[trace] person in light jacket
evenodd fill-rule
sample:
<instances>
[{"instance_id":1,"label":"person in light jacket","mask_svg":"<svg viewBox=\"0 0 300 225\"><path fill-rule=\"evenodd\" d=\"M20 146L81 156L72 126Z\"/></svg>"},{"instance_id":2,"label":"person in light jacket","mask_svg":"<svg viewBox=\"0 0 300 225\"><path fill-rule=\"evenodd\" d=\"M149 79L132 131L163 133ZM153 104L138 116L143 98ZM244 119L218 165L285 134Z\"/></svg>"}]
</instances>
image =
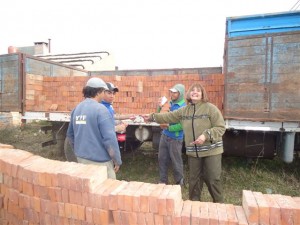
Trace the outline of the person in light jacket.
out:
<instances>
[{"instance_id":1,"label":"person in light jacket","mask_svg":"<svg viewBox=\"0 0 300 225\"><path fill-rule=\"evenodd\" d=\"M221 181L222 163L223 144L222 137L226 130L224 120L221 112L216 106L208 102L207 94L204 88L201 84L196 83L191 86L187 92L187 98L188 105L172 112L162 113L155 113L143 115L144 119L149 122L154 121L158 123L181 123L182 125L185 137L186 153L188 157L189 171L189 199L192 200L197 201L201 200L201 194L204 182L206 184L214 202L222 203L224 201L223 196L223 190Z\"/></svg>"}]
</instances>

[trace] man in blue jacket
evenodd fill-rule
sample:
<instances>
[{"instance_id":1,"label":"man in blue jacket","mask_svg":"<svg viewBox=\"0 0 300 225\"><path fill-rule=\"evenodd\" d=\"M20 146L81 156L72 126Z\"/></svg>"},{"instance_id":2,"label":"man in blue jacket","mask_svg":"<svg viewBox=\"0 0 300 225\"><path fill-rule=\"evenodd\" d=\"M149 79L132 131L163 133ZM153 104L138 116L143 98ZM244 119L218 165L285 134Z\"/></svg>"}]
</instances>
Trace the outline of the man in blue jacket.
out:
<instances>
[{"instance_id":1,"label":"man in blue jacket","mask_svg":"<svg viewBox=\"0 0 300 225\"><path fill-rule=\"evenodd\" d=\"M168 184L168 167L172 164L173 169L173 173L176 184L184 185L183 163L182 156L183 132L181 124L177 123L178 124L160 124L163 129L159 145L159 150L158 157L159 167L160 183ZM184 98L185 92L185 86L181 84L177 84L169 90L171 99L169 111L173 111L178 109L186 105ZM160 104L158 110L160 113L163 106Z\"/></svg>"},{"instance_id":2,"label":"man in blue jacket","mask_svg":"<svg viewBox=\"0 0 300 225\"><path fill-rule=\"evenodd\" d=\"M105 106L99 103L103 98L104 91L109 89L102 79L94 77L89 79L83 89L83 94L85 98L82 102L78 104L71 114L71 117L67 133L67 136L73 149L79 163L103 165L107 167L108 178L116 179L116 173L122 163L121 156L115 132L114 124L114 120L112 116Z\"/></svg>"}]
</instances>

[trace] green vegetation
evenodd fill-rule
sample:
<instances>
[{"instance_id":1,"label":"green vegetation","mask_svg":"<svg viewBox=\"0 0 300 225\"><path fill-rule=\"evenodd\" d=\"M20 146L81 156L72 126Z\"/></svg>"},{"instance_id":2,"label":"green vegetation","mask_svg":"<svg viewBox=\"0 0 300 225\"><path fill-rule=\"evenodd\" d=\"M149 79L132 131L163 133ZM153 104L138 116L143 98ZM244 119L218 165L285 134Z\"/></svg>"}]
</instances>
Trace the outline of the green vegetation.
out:
<instances>
[{"instance_id":1,"label":"green vegetation","mask_svg":"<svg viewBox=\"0 0 300 225\"><path fill-rule=\"evenodd\" d=\"M274 160L262 159L255 159L251 160L243 158L223 157L223 172L222 177L224 189L225 202L237 205L241 205L242 194L242 190L248 190L266 193L279 194L293 196L300 196L300 159L296 158L292 164L286 164L276 158ZM0 143L11 144L16 148L26 150L43 157L58 160L65 161L65 159L54 146L50 146L42 148L40 143L51 140L52 132L45 133L40 131L41 124L37 123L33 123L22 128L8 128L0 130ZM158 183L158 173L157 152L152 149L150 143L144 143L139 151L122 153L123 162L120 171L117 175L118 179L129 181L139 181L151 183ZM212 201L207 189L204 189L202 201ZM183 200L188 199L188 187L182 188ZM183 156L184 160L186 179L188 179L188 169L186 156ZM170 170L170 183L173 184L173 177Z\"/></svg>"}]
</instances>

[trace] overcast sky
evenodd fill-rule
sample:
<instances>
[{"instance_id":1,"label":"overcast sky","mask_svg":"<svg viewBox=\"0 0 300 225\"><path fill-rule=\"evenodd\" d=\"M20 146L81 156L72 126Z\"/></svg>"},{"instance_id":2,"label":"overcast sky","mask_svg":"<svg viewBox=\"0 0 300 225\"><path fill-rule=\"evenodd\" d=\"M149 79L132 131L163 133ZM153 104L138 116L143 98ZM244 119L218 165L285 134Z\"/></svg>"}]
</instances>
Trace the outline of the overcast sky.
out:
<instances>
[{"instance_id":1,"label":"overcast sky","mask_svg":"<svg viewBox=\"0 0 300 225\"><path fill-rule=\"evenodd\" d=\"M118 69L148 69L201 67L222 66L226 17L231 17L248 15L290 11L299 0L221 0L217 1L209 0L126 0L62 0L58 1L42 0L3 0L0 7L0 22L1 26L0 43L0 54L6 54L9 46L21 47L26 46L32 46L34 42L47 42L51 37L51 53L72 53L96 51L108 51L114 54ZM295 8L300 9L297 4Z\"/></svg>"}]
</instances>

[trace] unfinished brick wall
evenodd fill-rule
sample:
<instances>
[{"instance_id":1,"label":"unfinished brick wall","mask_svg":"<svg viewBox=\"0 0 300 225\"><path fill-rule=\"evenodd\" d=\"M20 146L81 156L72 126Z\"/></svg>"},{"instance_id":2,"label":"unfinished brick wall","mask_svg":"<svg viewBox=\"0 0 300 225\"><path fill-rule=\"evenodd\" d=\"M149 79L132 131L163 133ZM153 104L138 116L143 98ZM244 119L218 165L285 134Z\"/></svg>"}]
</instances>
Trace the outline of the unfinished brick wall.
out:
<instances>
[{"instance_id":1,"label":"unfinished brick wall","mask_svg":"<svg viewBox=\"0 0 300 225\"><path fill-rule=\"evenodd\" d=\"M105 166L87 165L71 162L64 162L47 159L32 154L28 152L16 149L9 145L0 144L0 224L7 225L26 224L61 225L65 224L92 225L114 224L119 225L135 224L144 225L186 225L193 224L219 225L223 224L230 225L300 225L300 197L264 194L247 190L243 191L242 206L227 204L182 200L181 189L179 185L150 184L141 182L131 182L107 179Z\"/></svg>"},{"instance_id":2,"label":"unfinished brick wall","mask_svg":"<svg viewBox=\"0 0 300 225\"><path fill-rule=\"evenodd\" d=\"M192 84L198 82L204 85L207 91L210 101L222 110L224 90L224 78L223 74L214 74L203 76L199 74L186 74L182 75L161 75L151 76L147 75L143 76L110 76L106 75L100 77L106 82L112 82L120 89L115 98L114 107L117 113L124 114L137 114L154 112L157 107L158 98L164 96L169 97L169 89L174 85L178 83L184 84L187 90ZM82 90L87 80L91 77L52 77L26 74L26 88L25 107L26 111L49 111L68 112L72 110L79 102L83 100Z\"/></svg>"}]
</instances>

